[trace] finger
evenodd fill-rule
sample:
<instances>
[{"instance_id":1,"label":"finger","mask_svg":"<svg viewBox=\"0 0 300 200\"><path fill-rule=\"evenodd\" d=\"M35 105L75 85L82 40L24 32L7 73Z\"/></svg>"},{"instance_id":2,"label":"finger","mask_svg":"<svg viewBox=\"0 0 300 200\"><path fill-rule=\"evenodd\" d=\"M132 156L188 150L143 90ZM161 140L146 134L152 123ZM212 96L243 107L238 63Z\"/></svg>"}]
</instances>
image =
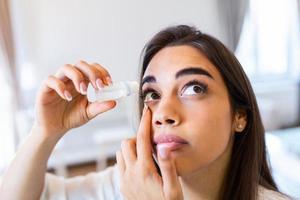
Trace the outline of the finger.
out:
<instances>
[{"instance_id":1,"label":"finger","mask_svg":"<svg viewBox=\"0 0 300 200\"><path fill-rule=\"evenodd\" d=\"M120 150L116 152L116 159L118 168L120 175L124 174L124 173L126 169L126 167L124 159L122 154Z\"/></svg>"},{"instance_id":2,"label":"finger","mask_svg":"<svg viewBox=\"0 0 300 200\"><path fill-rule=\"evenodd\" d=\"M91 103L87 106L86 111L87 116L89 120L104 112L105 112L115 107L116 105L116 101L111 101L97 102L98 101Z\"/></svg>"},{"instance_id":3,"label":"finger","mask_svg":"<svg viewBox=\"0 0 300 200\"><path fill-rule=\"evenodd\" d=\"M152 159L152 154L151 150L152 148L150 132L151 132L151 113L147 105L145 105L139 127L137 135L137 155L138 159L140 159L146 162L153 162Z\"/></svg>"},{"instance_id":4,"label":"finger","mask_svg":"<svg viewBox=\"0 0 300 200\"><path fill-rule=\"evenodd\" d=\"M161 172L163 183L163 189L166 199L184 199L182 198L177 198L181 196L182 196L182 192L180 183L178 177L174 160L171 156L170 153L171 153L169 149L168 148L163 146L159 146L157 150L159 166Z\"/></svg>"},{"instance_id":5,"label":"finger","mask_svg":"<svg viewBox=\"0 0 300 200\"><path fill-rule=\"evenodd\" d=\"M66 86L64 82L57 78L53 76L49 76L45 81L44 85L42 89L42 92L51 92L49 91L53 90L63 99L68 100L66 101L71 101L72 99L71 93L67 90L66 91Z\"/></svg>"},{"instance_id":6,"label":"finger","mask_svg":"<svg viewBox=\"0 0 300 200\"><path fill-rule=\"evenodd\" d=\"M102 71L97 68L93 66L88 64L87 62L83 61L79 61L75 66L89 79L95 89L100 89L104 87L104 84L102 83L106 83L105 78L105 74L102 74Z\"/></svg>"},{"instance_id":7,"label":"finger","mask_svg":"<svg viewBox=\"0 0 300 200\"><path fill-rule=\"evenodd\" d=\"M127 140L123 140L121 144L121 149L123 157L125 161L126 166L130 166L135 162L137 157L136 156L136 143L135 139L125 139Z\"/></svg>"},{"instance_id":8,"label":"finger","mask_svg":"<svg viewBox=\"0 0 300 200\"><path fill-rule=\"evenodd\" d=\"M102 75L106 78L103 79L105 80L107 85L112 84L112 78L108 71L102 66L101 65L97 63L93 63L92 66L93 66L99 70L100 70Z\"/></svg>"},{"instance_id":9,"label":"finger","mask_svg":"<svg viewBox=\"0 0 300 200\"><path fill-rule=\"evenodd\" d=\"M67 80L71 80L77 91L82 94L85 95L87 91L87 85L83 74L77 69L73 66L68 64L66 64L57 72L55 76L61 80L63 81Z\"/></svg>"}]
</instances>

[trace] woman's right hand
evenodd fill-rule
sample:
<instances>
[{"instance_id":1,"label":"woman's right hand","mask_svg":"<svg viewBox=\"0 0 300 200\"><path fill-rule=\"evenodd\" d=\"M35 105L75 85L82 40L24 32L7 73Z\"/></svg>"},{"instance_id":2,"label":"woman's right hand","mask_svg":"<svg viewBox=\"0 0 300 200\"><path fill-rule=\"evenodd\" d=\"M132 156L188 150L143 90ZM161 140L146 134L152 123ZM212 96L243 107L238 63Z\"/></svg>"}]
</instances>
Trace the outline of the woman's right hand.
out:
<instances>
[{"instance_id":1,"label":"woman's right hand","mask_svg":"<svg viewBox=\"0 0 300 200\"><path fill-rule=\"evenodd\" d=\"M90 82L94 88L100 89L104 86L112 83L110 75L105 68L98 64L89 64L83 60L74 65L67 64L60 68L56 74L48 77L43 84L38 93L36 105L36 119L34 125L34 127L39 129L45 137L53 137L58 139L66 133L70 129L81 126L99 114L111 109L116 105L116 101L97 102L89 103L86 95L88 83Z\"/></svg>"}]
</instances>

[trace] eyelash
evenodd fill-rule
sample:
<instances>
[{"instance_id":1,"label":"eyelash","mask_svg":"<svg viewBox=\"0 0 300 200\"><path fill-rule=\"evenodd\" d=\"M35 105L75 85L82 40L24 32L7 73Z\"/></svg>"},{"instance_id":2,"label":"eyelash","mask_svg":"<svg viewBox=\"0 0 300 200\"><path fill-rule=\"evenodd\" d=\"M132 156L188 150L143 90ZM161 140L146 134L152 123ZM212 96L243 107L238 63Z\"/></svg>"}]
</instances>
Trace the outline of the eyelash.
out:
<instances>
[{"instance_id":1,"label":"eyelash","mask_svg":"<svg viewBox=\"0 0 300 200\"><path fill-rule=\"evenodd\" d=\"M206 93L208 89L208 85L198 80L192 80L188 82L183 88L184 91L187 87L194 85L200 86L201 90L201 91L202 94ZM140 96L140 98L144 101L146 97L148 94L148 93L152 92L159 96L160 98L160 96L157 92L157 91L151 88L148 88L143 91L142 92Z\"/></svg>"}]
</instances>

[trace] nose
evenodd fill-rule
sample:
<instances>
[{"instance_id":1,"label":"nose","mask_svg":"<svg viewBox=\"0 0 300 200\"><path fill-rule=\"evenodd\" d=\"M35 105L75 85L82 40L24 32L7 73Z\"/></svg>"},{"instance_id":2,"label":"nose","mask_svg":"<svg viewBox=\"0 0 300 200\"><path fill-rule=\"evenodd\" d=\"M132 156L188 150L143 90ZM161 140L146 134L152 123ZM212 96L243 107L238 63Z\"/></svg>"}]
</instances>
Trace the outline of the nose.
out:
<instances>
[{"instance_id":1,"label":"nose","mask_svg":"<svg viewBox=\"0 0 300 200\"><path fill-rule=\"evenodd\" d=\"M175 124L176 121L173 119L172 119L161 117L161 119L155 121L156 126L157 125L168 124L172 125Z\"/></svg>"},{"instance_id":2,"label":"nose","mask_svg":"<svg viewBox=\"0 0 300 200\"><path fill-rule=\"evenodd\" d=\"M164 101L161 99L158 106L156 108L153 113L153 118L154 126L158 127L167 126L177 126L180 122L180 117L178 111L179 107L175 105L173 101L168 101L166 100Z\"/></svg>"}]
</instances>

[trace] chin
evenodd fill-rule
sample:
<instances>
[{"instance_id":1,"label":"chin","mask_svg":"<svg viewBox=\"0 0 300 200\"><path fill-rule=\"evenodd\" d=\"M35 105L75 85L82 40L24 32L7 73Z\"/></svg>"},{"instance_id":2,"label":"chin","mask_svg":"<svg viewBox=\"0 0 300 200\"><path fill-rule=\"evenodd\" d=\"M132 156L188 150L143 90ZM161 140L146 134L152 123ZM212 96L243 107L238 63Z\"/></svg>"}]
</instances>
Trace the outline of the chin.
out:
<instances>
[{"instance_id":1,"label":"chin","mask_svg":"<svg viewBox=\"0 0 300 200\"><path fill-rule=\"evenodd\" d=\"M176 163L176 169L178 176L185 177L183 176L188 176L194 173L199 170L199 167L183 165L182 163Z\"/></svg>"},{"instance_id":2,"label":"chin","mask_svg":"<svg viewBox=\"0 0 300 200\"><path fill-rule=\"evenodd\" d=\"M199 159L196 163L195 161L190 162L183 160L177 160L175 161L176 169L178 176L185 177L193 175L193 174L202 170L208 167L209 165L209 163L207 162L200 162Z\"/></svg>"}]
</instances>

